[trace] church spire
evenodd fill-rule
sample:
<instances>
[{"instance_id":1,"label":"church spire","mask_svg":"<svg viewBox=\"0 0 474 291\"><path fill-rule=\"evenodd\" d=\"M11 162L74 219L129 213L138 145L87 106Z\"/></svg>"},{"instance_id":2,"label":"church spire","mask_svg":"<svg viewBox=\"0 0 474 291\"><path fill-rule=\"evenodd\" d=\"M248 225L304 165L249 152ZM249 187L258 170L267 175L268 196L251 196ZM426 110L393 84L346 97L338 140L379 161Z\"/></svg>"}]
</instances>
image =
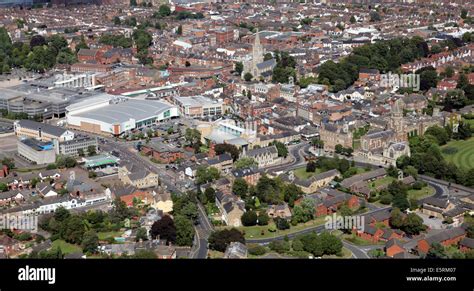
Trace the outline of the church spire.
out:
<instances>
[{"instance_id":1,"label":"church spire","mask_svg":"<svg viewBox=\"0 0 474 291\"><path fill-rule=\"evenodd\" d=\"M257 29L255 36L253 47L253 52L252 56L253 60L252 60L254 65L263 62L264 57L263 56L264 54L262 46L260 42L259 30Z\"/></svg>"}]
</instances>

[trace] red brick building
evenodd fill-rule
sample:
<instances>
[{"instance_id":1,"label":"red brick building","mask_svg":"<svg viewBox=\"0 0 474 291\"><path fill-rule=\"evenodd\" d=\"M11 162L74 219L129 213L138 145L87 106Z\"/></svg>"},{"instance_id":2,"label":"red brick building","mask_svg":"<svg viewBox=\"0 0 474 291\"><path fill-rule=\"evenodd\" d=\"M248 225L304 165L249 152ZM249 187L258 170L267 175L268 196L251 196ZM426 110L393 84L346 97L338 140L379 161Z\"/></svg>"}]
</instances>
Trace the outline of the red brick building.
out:
<instances>
[{"instance_id":1,"label":"red brick building","mask_svg":"<svg viewBox=\"0 0 474 291\"><path fill-rule=\"evenodd\" d=\"M3 178L8 176L9 174L9 170L7 166L5 165L1 165L0 172L0 177Z\"/></svg>"},{"instance_id":2,"label":"red brick building","mask_svg":"<svg viewBox=\"0 0 474 291\"><path fill-rule=\"evenodd\" d=\"M256 185L261 176L260 172L257 170L253 168L244 168L242 169L237 169L232 171L232 174L235 179L238 178L242 178L250 185Z\"/></svg>"},{"instance_id":3,"label":"red brick building","mask_svg":"<svg viewBox=\"0 0 474 291\"><path fill-rule=\"evenodd\" d=\"M474 239L465 237L465 238L462 239L459 244L460 250L463 252L468 252L474 250Z\"/></svg>"},{"instance_id":4,"label":"red brick building","mask_svg":"<svg viewBox=\"0 0 474 291\"><path fill-rule=\"evenodd\" d=\"M460 242L466 235L466 231L462 228L459 227L455 228L449 229L432 236L419 240L417 246L419 252L426 254L434 243L438 243L444 246L448 246L456 244Z\"/></svg>"},{"instance_id":5,"label":"red brick building","mask_svg":"<svg viewBox=\"0 0 474 291\"><path fill-rule=\"evenodd\" d=\"M386 243L385 247L385 251L387 256L389 257L393 257L398 254L401 253L405 252L405 250L402 246L400 241L397 239L391 239Z\"/></svg>"},{"instance_id":6,"label":"red brick building","mask_svg":"<svg viewBox=\"0 0 474 291\"><path fill-rule=\"evenodd\" d=\"M167 146L150 144L151 145L143 145L141 148L141 152L148 156L150 156L154 159L159 161L163 163L171 163L176 161L176 160L184 158L184 151L180 149L176 148L172 148Z\"/></svg>"}]
</instances>

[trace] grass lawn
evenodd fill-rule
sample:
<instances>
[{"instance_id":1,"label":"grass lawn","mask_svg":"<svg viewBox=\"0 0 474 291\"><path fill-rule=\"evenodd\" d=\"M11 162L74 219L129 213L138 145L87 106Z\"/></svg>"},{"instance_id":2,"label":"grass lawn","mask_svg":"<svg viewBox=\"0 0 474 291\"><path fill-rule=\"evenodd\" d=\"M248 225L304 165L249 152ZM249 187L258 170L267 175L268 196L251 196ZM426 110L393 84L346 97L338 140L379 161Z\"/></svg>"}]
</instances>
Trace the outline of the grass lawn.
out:
<instances>
[{"instance_id":1,"label":"grass lawn","mask_svg":"<svg viewBox=\"0 0 474 291\"><path fill-rule=\"evenodd\" d=\"M470 124L471 128L474 127L474 119L464 119L463 121L466 123Z\"/></svg>"},{"instance_id":2,"label":"grass lawn","mask_svg":"<svg viewBox=\"0 0 474 291\"><path fill-rule=\"evenodd\" d=\"M435 193L435 189L432 186L428 185L419 190L413 190L415 189L409 190L408 191L408 199L414 199L419 200L432 195Z\"/></svg>"},{"instance_id":3,"label":"grass lawn","mask_svg":"<svg viewBox=\"0 0 474 291\"><path fill-rule=\"evenodd\" d=\"M105 240L111 237L111 238L118 237L119 237L124 233L120 231L110 231L108 232L99 232L97 233L99 240Z\"/></svg>"},{"instance_id":4,"label":"grass lawn","mask_svg":"<svg viewBox=\"0 0 474 291\"><path fill-rule=\"evenodd\" d=\"M68 243L63 240L55 240L52 244L52 248L55 249L53 248L59 247L61 250L63 254L67 254L79 252L82 252L82 248L76 245Z\"/></svg>"},{"instance_id":5,"label":"grass lawn","mask_svg":"<svg viewBox=\"0 0 474 291\"><path fill-rule=\"evenodd\" d=\"M321 170L317 168L315 172L306 172L306 167L302 167L294 170L294 175L300 179L305 180L313 176L314 175L321 173Z\"/></svg>"},{"instance_id":6,"label":"grass lawn","mask_svg":"<svg viewBox=\"0 0 474 291\"><path fill-rule=\"evenodd\" d=\"M222 252L217 251L213 250L209 250L208 252L208 256L211 258L216 259L222 258L224 257L224 253Z\"/></svg>"},{"instance_id":7,"label":"grass lawn","mask_svg":"<svg viewBox=\"0 0 474 291\"><path fill-rule=\"evenodd\" d=\"M442 149L450 147L456 148L457 152L453 154L447 154L443 153L443 155L447 161L453 163L459 167L468 170L474 168L474 137L467 140L454 140L449 142L449 143L442 147Z\"/></svg>"},{"instance_id":8,"label":"grass lawn","mask_svg":"<svg viewBox=\"0 0 474 291\"><path fill-rule=\"evenodd\" d=\"M269 227L273 222L268 225L264 226L250 226L246 227L244 226L238 228L239 230L245 232L245 239L257 239L261 238L261 239L290 234L310 227L321 225L325 223L325 217L320 217L313 220L309 221L305 223L301 223L295 226L290 225L290 229L284 230L277 230L273 232L268 231ZM263 230L263 235L261 234Z\"/></svg>"},{"instance_id":9,"label":"grass lawn","mask_svg":"<svg viewBox=\"0 0 474 291\"><path fill-rule=\"evenodd\" d=\"M322 259L338 259L351 258L352 256L352 252L344 247L342 249L342 256L332 255L323 255Z\"/></svg>"},{"instance_id":10,"label":"grass lawn","mask_svg":"<svg viewBox=\"0 0 474 291\"><path fill-rule=\"evenodd\" d=\"M345 240L355 245L359 246L378 245L384 245L384 243L382 242L375 243L371 241L365 240L353 234L344 234L343 237Z\"/></svg>"},{"instance_id":11,"label":"grass lawn","mask_svg":"<svg viewBox=\"0 0 474 291\"><path fill-rule=\"evenodd\" d=\"M396 179L390 176L386 176L386 177L381 178L374 181L367 183L369 184L369 188L373 189L377 189L379 186L391 184L390 183Z\"/></svg>"}]
</instances>

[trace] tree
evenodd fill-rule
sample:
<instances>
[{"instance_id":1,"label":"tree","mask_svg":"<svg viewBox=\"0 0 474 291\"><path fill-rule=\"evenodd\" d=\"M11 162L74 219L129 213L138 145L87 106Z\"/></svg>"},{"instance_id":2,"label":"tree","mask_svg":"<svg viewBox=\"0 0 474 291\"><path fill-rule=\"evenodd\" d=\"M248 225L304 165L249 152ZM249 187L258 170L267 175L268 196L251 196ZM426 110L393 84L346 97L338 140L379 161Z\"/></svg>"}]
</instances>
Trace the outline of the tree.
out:
<instances>
[{"instance_id":1,"label":"tree","mask_svg":"<svg viewBox=\"0 0 474 291\"><path fill-rule=\"evenodd\" d=\"M251 210L244 213L241 218L241 221L244 226L253 226L257 224L257 215L255 211L254 211Z\"/></svg>"},{"instance_id":2,"label":"tree","mask_svg":"<svg viewBox=\"0 0 474 291\"><path fill-rule=\"evenodd\" d=\"M410 207L409 201L407 199L406 195L402 194L395 194L397 195L393 195L392 203L393 207L396 207L402 210L405 210Z\"/></svg>"},{"instance_id":3,"label":"tree","mask_svg":"<svg viewBox=\"0 0 474 291\"><path fill-rule=\"evenodd\" d=\"M176 32L178 35L182 35L182 25L179 25L176 31Z\"/></svg>"},{"instance_id":4,"label":"tree","mask_svg":"<svg viewBox=\"0 0 474 291\"><path fill-rule=\"evenodd\" d=\"M395 208L391 211L390 215L391 214L389 222L390 222L390 226L397 229L401 229L403 225L404 219L404 217L402 213L399 208Z\"/></svg>"},{"instance_id":5,"label":"tree","mask_svg":"<svg viewBox=\"0 0 474 291\"><path fill-rule=\"evenodd\" d=\"M219 178L220 175L218 170L216 168L212 167L199 166L197 169L196 174L196 180L197 184L204 184L215 180Z\"/></svg>"},{"instance_id":6,"label":"tree","mask_svg":"<svg viewBox=\"0 0 474 291\"><path fill-rule=\"evenodd\" d=\"M141 240L143 241L148 240L148 237L146 228L142 227L141 227L137 229L135 240L137 242Z\"/></svg>"},{"instance_id":7,"label":"tree","mask_svg":"<svg viewBox=\"0 0 474 291\"><path fill-rule=\"evenodd\" d=\"M59 207L58 207L54 213L54 219L58 222L63 222L67 220L71 215L69 211L65 208L61 206Z\"/></svg>"},{"instance_id":8,"label":"tree","mask_svg":"<svg viewBox=\"0 0 474 291\"><path fill-rule=\"evenodd\" d=\"M294 207L294 202L303 196L304 192L302 191L300 187L292 183L293 184L285 184L279 188L282 193L281 192L280 196L283 195L284 202L288 202L289 207Z\"/></svg>"},{"instance_id":9,"label":"tree","mask_svg":"<svg viewBox=\"0 0 474 291\"><path fill-rule=\"evenodd\" d=\"M356 20L353 14L350 19L350 23L353 24L357 21Z\"/></svg>"},{"instance_id":10,"label":"tree","mask_svg":"<svg viewBox=\"0 0 474 291\"><path fill-rule=\"evenodd\" d=\"M266 249L264 246L260 245L256 245L252 247L249 247L248 250L249 254L256 256L261 256L265 254L267 250Z\"/></svg>"},{"instance_id":11,"label":"tree","mask_svg":"<svg viewBox=\"0 0 474 291\"><path fill-rule=\"evenodd\" d=\"M274 241L270 242L269 247L271 250L276 252L280 254L282 254L290 251L290 243L286 241L276 240L278 241Z\"/></svg>"},{"instance_id":12,"label":"tree","mask_svg":"<svg viewBox=\"0 0 474 291\"><path fill-rule=\"evenodd\" d=\"M249 157L243 157L239 159L234 163L234 167L237 169L247 168L252 167L258 167L258 163L253 158Z\"/></svg>"},{"instance_id":13,"label":"tree","mask_svg":"<svg viewBox=\"0 0 474 291\"><path fill-rule=\"evenodd\" d=\"M269 219L269 217L265 211L261 211L258 216L257 218L258 222L257 220L258 225L262 226L267 225L268 225L270 217Z\"/></svg>"},{"instance_id":14,"label":"tree","mask_svg":"<svg viewBox=\"0 0 474 291\"><path fill-rule=\"evenodd\" d=\"M286 158L288 154L288 148L283 143L278 141L275 141L271 143L271 145L275 145L277 149L279 158L280 157L282 157Z\"/></svg>"},{"instance_id":15,"label":"tree","mask_svg":"<svg viewBox=\"0 0 474 291\"><path fill-rule=\"evenodd\" d=\"M214 188L210 187L208 187L204 192L204 194L206 198L207 201L213 203L215 200L216 194L215 194L216 192Z\"/></svg>"},{"instance_id":16,"label":"tree","mask_svg":"<svg viewBox=\"0 0 474 291\"><path fill-rule=\"evenodd\" d=\"M170 216L166 215L159 220L154 223L153 224L150 231L150 234L153 239L156 239L159 235L159 239L166 240L168 244L169 243L173 243L173 245L176 241L176 228L173 221Z\"/></svg>"},{"instance_id":17,"label":"tree","mask_svg":"<svg viewBox=\"0 0 474 291\"><path fill-rule=\"evenodd\" d=\"M447 78L449 78L453 77L453 76L455 72L453 68L454 67L449 66L445 69L444 73Z\"/></svg>"},{"instance_id":18,"label":"tree","mask_svg":"<svg viewBox=\"0 0 474 291\"><path fill-rule=\"evenodd\" d=\"M197 144L198 145L200 146L201 144L201 134L198 129L187 128L185 132L185 139L188 144L192 147Z\"/></svg>"},{"instance_id":19,"label":"tree","mask_svg":"<svg viewBox=\"0 0 474 291\"><path fill-rule=\"evenodd\" d=\"M391 165L387 168L387 172L388 176L395 178L399 177L398 176L398 169L392 165Z\"/></svg>"},{"instance_id":20,"label":"tree","mask_svg":"<svg viewBox=\"0 0 474 291\"><path fill-rule=\"evenodd\" d=\"M289 222L285 219L277 217L277 218L273 220L275 220L275 224L277 228L277 229L281 230L285 230L290 228L290 226Z\"/></svg>"},{"instance_id":21,"label":"tree","mask_svg":"<svg viewBox=\"0 0 474 291\"><path fill-rule=\"evenodd\" d=\"M64 36L57 34L54 35L48 38L48 42L49 46L53 47L57 53L63 49L68 47L68 43Z\"/></svg>"},{"instance_id":22,"label":"tree","mask_svg":"<svg viewBox=\"0 0 474 291\"><path fill-rule=\"evenodd\" d=\"M375 11L371 11L369 15L370 15L370 22L376 22L381 21L381 17L379 13Z\"/></svg>"},{"instance_id":23,"label":"tree","mask_svg":"<svg viewBox=\"0 0 474 291\"><path fill-rule=\"evenodd\" d=\"M232 188L232 192L236 195L242 198L244 198L246 197L248 192L248 187L249 189L247 182L242 178L236 178L233 183Z\"/></svg>"},{"instance_id":24,"label":"tree","mask_svg":"<svg viewBox=\"0 0 474 291\"><path fill-rule=\"evenodd\" d=\"M349 161L343 158L343 159L340 160L338 165L338 169L342 174L346 173L349 169L350 168L350 164Z\"/></svg>"},{"instance_id":25,"label":"tree","mask_svg":"<svg viewBox=\"0 0 474 291\"><path fill-rule=\"evenodd\" d=\"M198 209L195 203L191 201L188 201L188 202L184 204L184 206L179 209L179 213L192 221L197 221L198 217Z\"/></svg>"},{"instance_id":26,"label":"tree","mask_svg":"<svg viewBox=\"0 0 474 291\"><path fill-rule=\"evenodd\" d=\"M13 158L10 158L6 157L1 160L1 164L2 164L8 167L9 170L10 168L10 170L15 168L15 163Z\"/></svg>"},{"instance_id":27,"label":"tree","mask_svg":"<svg viewBox=\"0 0 474 291\"><path fill-rule=\"evenodd\" d=\"M423 219L416 214L414 213L409 213L404 220L402 230L408 234L411 235L416 235L425 230L427 228L426 227L423 223Z\"/></svg>"},{"instance_id":28,"label":"tree","mask_svg":"<svg viewBox=\"0 0 474 291\"><path fill-rule=\"evenodd\" d=\"M236 62L235 65L235 69L236 73L240 76L242 74L243 68L243 63L241 62Z\"/></svg>"},{"instance_id":29,"label":"tree","mask_svg":"<svg viewBox=\"0 0 474 291\"><path fill-rule=\"evenodd\" d=\"M406 176L411 176L416 179L418 178L418 170L414 167L410 165L409 165L405 167L403 171Z\"/></svg>"},{"instance_id":30,"label":"tree","mask_svg":"<svg viewBox=\"0 0 474 291\"><path fill-rule=\"evenodd\" d=\"M424 68L417 71L415 73L420 74L420 90L424 91L429 89L431 88L435 88L437 84L438 80L438 76L436 70L432 67L427 67L429 68Z\"/></svg>"},{"instance_id":31,"label":"tree","mask_svg":"<svg viewBox=\"0 0 474 291\"><path fill-rule=\"evenodd\" d=\"M436 44L434 44L431 48L431 49L430 53L433 54L437 54L442 52L442 50L440 46Z\"/></svg>"},{"instance_id":32,"label":"tree","mask_svg":"<svg viewBox=\"0 0 474 291\"><path fill-rule=\"evenodd\" d=\"M99 241L97 233L93 230L85 231L82 241L81 245L84 253L95 253L99 244Z\"/></svg>"},{"instance_id":33,"label":"tree","mask_svg":"<svg viewBox=\"0 0 474 291\"><path fill-rule=\"evenodd\" d=\"M447 258L447 255L443 246L439 243L433 243L431 246L431 247L426 255L426 258L431 259L442 259Z\"/></svg>"},{"instance_id":34,"label":"tree","mask_svg":"<svg viewBox=\"0 0 474 291\"><path fill-rule=\"evenodd\" d=\"M442 145L446 144L449 140L449 136L445 128L442 128L438 126L431 126L425 131L425 135L430 135L434 137L437 142L438 145Z\"/></svg>"},{"instance_id":35,"label":"tree","mask_svg":"<svg viewBox=\"0 0 474 291\"><path fill-rule=\"evenodd\" d=\"M194 231L193 222L189 219L184 216L180 215L175 216L176 236L176 244L180 246L192 246L194 237Z\"/></svg>"},{"instance_id":36,"label":"tree","mask_svg":"<svg viewBox=\"0 0 474 291\"><path fill-rule=\"evenodd\" d=\"M239 157L239 153L240 155L238 148L234 145L223 143L221 144L216 144L214 148L217 155L220 155L225 153L229 153L234 161L238 161L237 160Z\"/></svg>"},{"instance_id":37,"label":"tree","mask_svg":"<svg viewBox=\"0 0 474 291\"><path fill-rule=\"evenodd\" d=\"M467 9L463 9L465 8L461 9L461 12L460 17L463 19L467 19L468 13Z\"/></svg>"},{"instance_id":38,"label":"tree","mask_svg":"<svg viewBox=\"0 0 474 291\"><path fill-rule=\"evenodd\" d=\"M91 145L87 147L88 154L89 156L93 156L96 155L96 146L92 145Z\"/></svg>"},{"instance_id":39,"label":"tree","mask_svg":"<svg viewBox=\"0 0 474 291\"><path fill-rule=\"evenodd\" d=\"M46 40L43 36L39 35L35 35L31 38L30 43L30 48L32 51L34 47L39 46L43 46L47 44L46 41Z\"/></svg>"},{"instance_id":40,"label":"tree","mask_svg":"<svg viewBox=\"0 0 474 291\"><path fill-rule=\"evenodd\" d=\"M393 199L393 195L392 195L386 191L381 191L380 196L380 203L385 204L383 205L388 205L392 203Z\"/></svg>"},{"instance_id":41,"label":"tree","mask_svg":"<svg viewBox=\"0 0 474 291\"><path fill-rule=\"evenodd\" d=\"M8 185L4 183L0 183L0 192L4 192L8 191Z\"/></svg>"},{"instance_id":42,"label":"tree","mask_svg":"<svg viewBox=\"0 0 474 291\"><path fill-rule=\"evenodd\" d=\"M250 82L253 78L253 75L249 72L248 72L244 74L244 79L246 82Z\"/></svg>"},{"instance_id":43,"label":"tree","mask_svg":"<svg viewBox=\"0 0 474 291\"><path fill-rule=\"evenodd\" d=\"M119 17L117 16L115 16L113 20L114 24L114 25L118 26L121 25L121 21Z\"/></svg>"},{"instance_id":44,"label":"tree","mask_svg":"<svg viewBox=\"0 0 474 291\"><path fill-rule=\"evenodd\" d=\"M337 144L335 147L335 152L338 154L342 154L344 152L344 148L341 144Z\"/></svg>"},{"instance_id":45,"label":"tree","mask_svg":"<svg viewBox=\"0 0 474 291\"><path fill-rule=\"evenodd\" d=\"M293 221L297 223L306 222L314 218L315 207L315 203L313 199L310 199L306 198L302 200L300 205L294 206L293 211Z\"/></svg>"},{"instance_id":46,"label":"tree","mask_svg":"<svg viewBox=\"0 0 474 291\"><path fill-rule=\"evenodd\" d=\"M323 253L326 255L334 255L341 254L343 245L341 240L337 237L333 235L326 231L322 233L321 233L319 237L323 249Z\"/></svg>"},{"instance_id":47,"label":"tree","mask_svg":"<svg viewBox=\"0 0 474 291\"><path fill-rule=\"evenodd\" d=\"M159 11L158 9L159 14L161 17L165 17L171 15L171 10L169 6L165 4L159 6Z\"/></svg>"},{"instance_id":48,"label":"tree","mask_svg":"<svg viewBox=\"0 0 474 291\"><path fill-rule=\"evenodd\" d=\"M312 161L309 161L306 166L306 172L315 172L316 170L316 163Z\"/></svg>"},{"instance_id":49,"label":"tree","mask_svg":"<svg viewBox=\"0 0 474 291\"><path fill-rule=\"evenodd\" d=\"M122 222L125 218L130 218L131 214L132 214L130 210L127 206L126 203L119 198L116 198L113 202L112 204L113 206L112 210L110 214L110 218L113 223L118 223Z\"/></svg>"},{"instance_id":50,"label":"tree","mask_svg":"<svg viewBox=\"0 0 474 291\"><path fill-rule=\"evenodd\" d=\"M65 240L70 243L75 244L80 244L82 241L85 232L85 228L84 221L79 216L75 215L74 215L69 218L63 223L60 224L60 226L59 235Z\"/></svg>"},{"instance_id":51,"label":"tree","mask_svg":"<svg viewBox=\"0 0 474 291\"><path fill-rule=\"evenodd\" d=\"M130 6L135 7L137 6L137 1L135 0L130 0L129 4L130 2Z\"/></svg>"},{"instance_id":52,"label":"tree","mask_svg":"<svg viewBox=\"0 0 474 291\"><path fill-rule=\"evenodd\" d=\"M215 231L210 235L208 240L210 249L222 252L224 252L229 244L232 242L239 242L245 244L245 239L243 235L239 230L234 228L230 229L219 230Z\"/></svg>"},{"instance_id":53,"label":"tree","mask_svg":"<svg viewBox=\"0 0 474 291\"><path fill-rule=\"evenodd\" d=\"M321 240L317 234L315 233L311 233L306 235L301 236L299 240L300 240L303 245L303 250L312 254L317 257L323 256L324 252L323 246Z\"/></svg>"}]
</instances>

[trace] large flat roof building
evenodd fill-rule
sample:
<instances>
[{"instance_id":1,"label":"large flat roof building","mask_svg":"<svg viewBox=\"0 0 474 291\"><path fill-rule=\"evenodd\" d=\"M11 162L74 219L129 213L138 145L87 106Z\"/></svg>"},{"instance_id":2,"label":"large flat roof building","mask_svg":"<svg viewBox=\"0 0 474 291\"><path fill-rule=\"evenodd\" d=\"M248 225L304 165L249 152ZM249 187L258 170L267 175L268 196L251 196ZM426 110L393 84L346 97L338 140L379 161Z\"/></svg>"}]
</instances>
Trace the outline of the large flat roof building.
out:
<instances>
[{"instance_id":1,"label":"large flat roof building","mask_svg":"<svg viewBox=\"0 0 474 291\"><path fill-rule=\"evenodd\" d=\"M158 122L180 116L178 110L174 105L161 101L137 100L121 97L109 99L103 96L93 100L81 102L67 108L67 122L70 127L93 133L118 136L127 131L143 127Z\"/></svg>"},{"instance_id":2,"label":"large flat roof building","mask_svg":"<svg viewBox=\"0 0 474 291\"><path fill-rule=\"evenodd\" d=\"M199 117L214 116L218 116L223 114L223 104L221 101L215 100L202 96L192 96L188 97L174 96L173 99L175 104L179 107L181 114L191 117Z\"/></svg>"}]
</instances>

